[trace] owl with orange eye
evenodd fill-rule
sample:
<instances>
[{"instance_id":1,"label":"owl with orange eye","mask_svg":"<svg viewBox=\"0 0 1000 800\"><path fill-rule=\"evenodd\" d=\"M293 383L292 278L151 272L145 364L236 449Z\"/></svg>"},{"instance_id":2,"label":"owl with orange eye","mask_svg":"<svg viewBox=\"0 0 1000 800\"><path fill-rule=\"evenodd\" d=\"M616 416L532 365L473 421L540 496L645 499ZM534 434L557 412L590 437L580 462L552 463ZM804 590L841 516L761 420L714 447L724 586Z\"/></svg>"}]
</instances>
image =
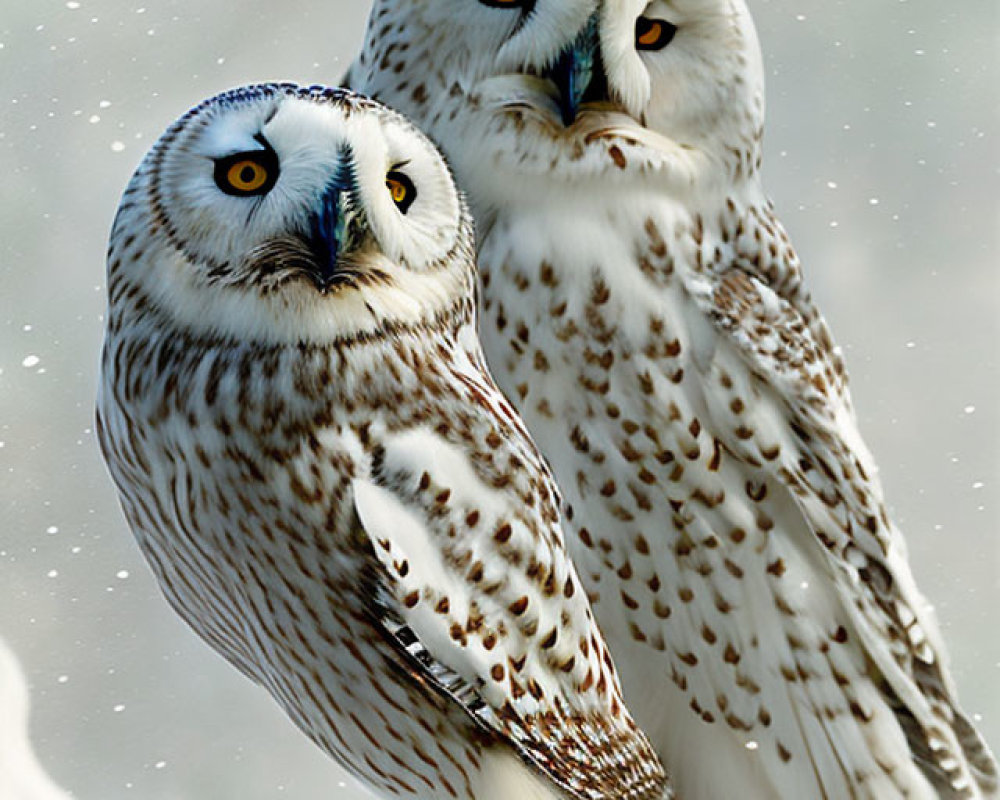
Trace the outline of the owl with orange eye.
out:
<instances>
[{"instance_id":1,"label":"owl with orange eye","mask_svg":"<svg viewBox=\"0 0 1000 800\"><path fill-rule=\"evenodd\" d=\"M99 438L127 520L168 601L205 641L276 700L301 730L379 796L420 800L657 800L670 796L662 766L623 703L614 667L565 546L557 488L518 416L493 383L477 339L472 223L441 154L406 119L369 100L345 91L265 84L229 92L201 104L179 120L153 147L125 191L112 233L108 261L108 313L97 414Z\"/></svg>"},{"instance_id":2,"label":"owl with orange eye","mask_svg":"<svg viewBox=\"0 0 1000 800\"><path fill-rule=\"evenodd\" d=\"M933 612L919 591L854 410L844 359L808 289L802 265L763 186L764 68L746 0L375 0L364 48L347 75L351 86L405 112L442 147L475 214L482 303L480 333L489 366L553 468L566 502L570 550L619 670L627 702L667 767L679 796L699 798L996 798L1000 783L996 761L959 701Z\"/></svg>"}]
</instances>

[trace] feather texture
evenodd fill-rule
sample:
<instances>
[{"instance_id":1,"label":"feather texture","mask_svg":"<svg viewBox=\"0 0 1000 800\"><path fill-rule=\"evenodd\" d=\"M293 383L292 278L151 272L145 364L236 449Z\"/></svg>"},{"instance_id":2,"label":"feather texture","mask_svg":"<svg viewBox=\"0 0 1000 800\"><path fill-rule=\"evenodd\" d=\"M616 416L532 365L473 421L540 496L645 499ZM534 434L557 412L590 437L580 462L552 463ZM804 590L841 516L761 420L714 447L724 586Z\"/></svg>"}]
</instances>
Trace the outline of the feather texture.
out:
<instances>
[{"instance_id":1,"label":"feather texture","mask_svg":"<svg viewBox=\"0 0 1000 800\"><path fill-rule=\"evenodd\" d=\"M476 214L483 303L481 334L490 367L550 462L566 499L570 550L618 666L627 699L671 773L680 797L991 797L997 794L997 767L988 749L959 708L933 617L913 583L902 538L887 514L875 464L858 430L843 360L805 285L798 258L762 188L764 74L756 35L744 0L605 0L589 3L590 23L551 27L553 6L579 9L577 2L543 3L519 19L471 4L451 21L442 16L452 0L376 0L363 51L350 71L350 83L407 112L442 145ZM590 58L598 77L569 124L553 63ZM502 53L503 20L537 39L536 51L513 61ZM671 30L659 48L639 47L637 30Z\"/></svg>"},{"instance_id":2,"label":"feather texture","mask_svg":"<svg viewBox=\"0 0 1000 800\"><path fill-rule=\"evenodd\" d=\"M613 665L566 550L555 484L520 419L492 382L476 339L471 224L438 151L402 118L366 100L341 92L268 85L225 94L196 108L162 137L127 189L113 230L109 258L109 302L97 420L102 449L133 532L172 607L215 649L273 696L302 730L376 792L416 800L479 800L509 789L546 800L659 800L668 792L662 767L624 705ZM214 157L231 157L232 141L266 142L279 174L266 196L233 199L232 192L211 191ZM404 170L412 203L393 206L386 175ZM297 258L270 263L266 254L284 251L295 240Z\"/></svg>"}]
</instances>

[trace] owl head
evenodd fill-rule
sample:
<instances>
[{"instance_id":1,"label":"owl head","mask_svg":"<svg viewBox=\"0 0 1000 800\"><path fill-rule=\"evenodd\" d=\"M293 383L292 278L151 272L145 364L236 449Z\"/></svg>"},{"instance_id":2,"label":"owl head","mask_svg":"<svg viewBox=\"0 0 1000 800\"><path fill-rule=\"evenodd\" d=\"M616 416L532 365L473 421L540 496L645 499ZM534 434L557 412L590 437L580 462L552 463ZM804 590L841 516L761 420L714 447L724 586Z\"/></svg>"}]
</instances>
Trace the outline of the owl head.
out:
<instances>
[{"instance_id":1,"label":"owl head","mask_svg":"<svg viewBox=\"0 0 1000 800\"><path fill-rule=\"evenodd\" d=\"M482 213L483 198L524 196L524 178L536 178L539 192L554 179L614 180L616 175L675 173L687 185L703 181L712 171L729 176L754 173L759 155L764 113L763 72L756 32L743 0L375 0L365 50L348 75L349 83L408 114L442 145ZM519 182L504 181L504 175L516 175Z\"/></svg>"},{"instance_id":2,"label":"owl head","mask_svg":"<svg viewBox=\"0 0 1000 800\"><path fill-rule=\"evenodd\" d=\"M201 103L173 124L148 153L125 192L112 230L109 254L109 294L112 314L123 304L166 317L187 331L268 342L322 341L376 334L394 325L419 323L470 300L473 264L470 221L444 161L432 144L402 116L358 95L342 90L270 84L233 90Z\"/></svg>"}]
</instances>

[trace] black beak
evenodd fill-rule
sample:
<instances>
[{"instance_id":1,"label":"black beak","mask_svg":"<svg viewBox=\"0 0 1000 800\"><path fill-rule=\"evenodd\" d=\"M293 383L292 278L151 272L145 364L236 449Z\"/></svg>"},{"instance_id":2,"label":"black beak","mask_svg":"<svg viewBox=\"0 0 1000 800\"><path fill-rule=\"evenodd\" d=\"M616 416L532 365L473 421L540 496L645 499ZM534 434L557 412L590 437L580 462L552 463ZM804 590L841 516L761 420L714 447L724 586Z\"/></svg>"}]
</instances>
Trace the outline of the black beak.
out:
<instances>
[{"instance_id":1,"label":"black beak","mask_svg":"<svg viewBox=\"0 0 1000 800\"><path fill-rule=\"evenodd\" d=\"M339 253L343 242L346 222L342 209L343 189L336 183L331 183L322 196L318 210L312 219L309 234L310 249L313 253L313 267L310 271L310 276L322 292L328 289L335 277Z\"/></svg>"},{"instance_id":2,"label":"black beak","mask_svg":"<svg viewBox=\"0 0 1000 800\"><path fill-rule=\"evenodd\" d=\"M590 93L591 86L595 79L604 81L603 66L601 62L597 12L588 21L572 45L563 52L547 76L554 82L559 92L559 103L563 124L569 126L576 118L580 104Z\"/></svg>"}]
</instances>

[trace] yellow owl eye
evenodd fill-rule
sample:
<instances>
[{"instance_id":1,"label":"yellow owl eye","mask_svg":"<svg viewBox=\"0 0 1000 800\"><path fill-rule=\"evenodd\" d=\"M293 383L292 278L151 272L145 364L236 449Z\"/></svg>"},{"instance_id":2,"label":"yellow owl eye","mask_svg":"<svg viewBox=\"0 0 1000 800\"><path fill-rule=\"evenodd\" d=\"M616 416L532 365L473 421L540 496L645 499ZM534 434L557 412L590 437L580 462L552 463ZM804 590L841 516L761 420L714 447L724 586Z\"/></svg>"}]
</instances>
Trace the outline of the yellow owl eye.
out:
<instances>
[{"instance_id":1,"label":"yellow owl eye","mask_svg":"<svg viewBox=\"0 0 1000 800\"><path fill-rule=\"evenodd\" d=\"M676 26L664 20L639 17L636 22L636 50L656 51L664 49L673 39L677 31Z\"/></svg>"},{"instance_id":2,"label":"yellow owl eye","mask_svg":"<svg viewBox=\"0 0 1000 800\"><path fill-rule=\"evenodd\" d=\"M394 202L400 204L405 201L407 194L407 188L403 183L396 180L389 179L387 182L387 186L389 189Z\"/></svg>"},{"instance_id":3,"label":"yellow owl eye","mask_svg":"<svg viewBox=\"0 0 1000 800\"><path fill-rule=\"evenodd\" d=\"M412 182L406 175L399 171L393 170L388 173L386 177L386 185L389 191L393 201L402 213L406 214L416 197L416 189Z\"/></svg>"},{"instance_id":4,"label":"yellow owl eye","mask_svg":"<svg viewBox=\"0 0 1000 800\"><path fill-rule=\"evenodd\" d=\"M266 149L240 153L215 161L215 181L220 190L227 194L240 197L264 195L271 190L277 180L279 172L278 158L269 147Z\"/></svg>"},{"instance_id":5,"label":"yellow owl eye","mask_svg":"<svg viewBox=\"0 0 1000 800\"><path fill-rule=\"evenodd\" d=\"M229 167L226 177L230 185L239 192L250 193L254 192L266 183L268 179L268 173L264 166L248 159L244 159L235 163Z\"/></svg>"}]
</instances>

